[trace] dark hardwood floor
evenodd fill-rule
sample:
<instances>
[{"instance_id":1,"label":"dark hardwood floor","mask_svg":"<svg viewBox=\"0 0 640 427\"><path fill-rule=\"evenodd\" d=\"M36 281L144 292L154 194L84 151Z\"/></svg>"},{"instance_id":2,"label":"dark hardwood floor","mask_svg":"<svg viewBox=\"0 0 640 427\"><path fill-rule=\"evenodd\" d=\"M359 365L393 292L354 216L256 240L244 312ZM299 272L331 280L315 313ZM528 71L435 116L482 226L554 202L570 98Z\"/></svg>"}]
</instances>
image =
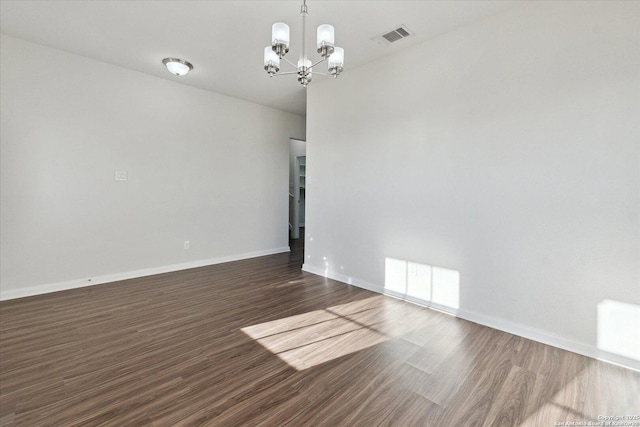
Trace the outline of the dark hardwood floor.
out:
<instances>
[{"instance_id":1,"label":"dark hardwood floor","mask_svg":"<svg viewBox=\"0 0 640 427\"><path fill-rule=\"evenodd\" d=\"M185 426L189 425L306 426L553 426L566 421L598 421L598 416L640 414L640 374L317 276L301 272L302 250L298 243L293 252L15 300L0 303L0 426Z\"/></svg>"}]
</instances>

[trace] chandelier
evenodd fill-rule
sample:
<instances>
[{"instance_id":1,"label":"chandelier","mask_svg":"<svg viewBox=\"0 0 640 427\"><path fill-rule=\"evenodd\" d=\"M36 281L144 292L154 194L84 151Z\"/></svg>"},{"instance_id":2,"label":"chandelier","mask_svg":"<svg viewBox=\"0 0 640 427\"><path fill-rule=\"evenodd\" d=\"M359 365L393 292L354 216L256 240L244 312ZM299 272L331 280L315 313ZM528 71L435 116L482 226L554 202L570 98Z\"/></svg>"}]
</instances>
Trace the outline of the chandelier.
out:
<instances>
[{"instance_id":1,"label":"chandelier","mask_svg":"<svg viewBox=\"0 0 640 427\"><path fill-rule=\"evenodd\" d=\"M306 18L308 14L306 0L303 0L300 13L302 20L302 47L297 66L284 57L289 50L289 26L284 23L275 23L272 27L272 44L264 49L264 68L271 77L282 75L297 75L298 81L306 88L311 81L313 67L328 59L328 73L317 73L315 74L337 77L343 71L344 59L344 49L334 46L334 27L327 24L320 25L317 29L317 51L321 58L315 64L307 57L306 46ZM296 71L279 73L281 59L296 69Z\"/></svg>"}]
</instances>

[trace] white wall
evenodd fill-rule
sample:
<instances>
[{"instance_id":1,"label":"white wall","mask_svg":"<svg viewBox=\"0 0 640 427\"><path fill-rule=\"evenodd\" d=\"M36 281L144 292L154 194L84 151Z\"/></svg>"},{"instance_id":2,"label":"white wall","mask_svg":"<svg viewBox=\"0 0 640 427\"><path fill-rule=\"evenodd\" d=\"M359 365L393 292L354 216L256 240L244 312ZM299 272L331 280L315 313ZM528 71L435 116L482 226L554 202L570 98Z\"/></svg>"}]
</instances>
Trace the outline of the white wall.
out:
<instances>
[{"instance_id":1,"label":"white wall","mask_svg":"<svg viewBox=\"0 0 640 427\"><path fill-rule=\"evenodd\" d=\"M2 35L1 42L1 290L3 299L112 279L288 249L287 204L289 137L305 138L305 118L135 72ZM115 170L128 171L128 182L115 182ZM190 241L190 250L183 250L183 241Z\"/></svg>"},{"instance_id":2,"label":"white wall","mask_svg":"<svg viewBox=\"0 0 640 427\"><path fill-rule=\"evenodd\" d=\"M640 352L629 360L598 351L598 305L607 300L623 302L640 309L640 186L640 15L638 2L539 2L472 24L359 69L349 69L336 81L316 82L309 88L307 126L308 184L305 269L376 290L384 290L386 257L454 270L460 273L459 310L450 309L461 316L585 353L640 366ZM625 339L636 340L637 315L632 321L618 327Z\"/></svg>"}]
</instances>

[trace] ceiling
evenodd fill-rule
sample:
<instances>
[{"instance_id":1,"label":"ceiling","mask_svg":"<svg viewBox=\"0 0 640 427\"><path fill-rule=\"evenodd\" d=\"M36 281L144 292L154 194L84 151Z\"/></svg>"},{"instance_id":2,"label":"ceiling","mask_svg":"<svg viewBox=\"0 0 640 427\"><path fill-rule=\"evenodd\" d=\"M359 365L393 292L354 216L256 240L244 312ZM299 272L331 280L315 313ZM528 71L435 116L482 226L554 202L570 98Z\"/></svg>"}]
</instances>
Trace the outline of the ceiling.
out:
<instances>
[{"instance_id":1,"label":"ceiling","mask_svg":"<svg viewBox=\"0 0 640 427\"><path fill-rule=\"evenodd\" d=\"M275 22L286 22L291 29L290 61L297 63L301 37L300 1L243 1L115 1L93 0L57 1L1 0L0 5L0 31L4 34L191 86L216 92L301 115L306 113L306 92L293 76L269 77L263 69L263 49L271 42L271 25ZM437 36L474 21L503 12L520 4L519 0L447 1L350 1L308 0L307 36L308 50L315 54L315 28L322 23L333 24L336 32L336 45L345 48L345 73L354 72L356 67ZM392 29L402 23L417 35L390 46L382 46L371 39ZM179 78L169 74L160 61L166 57L177 57L190 61L194 66L193 72ZM280 71L290 71L283 62ZM314 80L330 77L316 76Z\"/></svg>"}]
</instances>

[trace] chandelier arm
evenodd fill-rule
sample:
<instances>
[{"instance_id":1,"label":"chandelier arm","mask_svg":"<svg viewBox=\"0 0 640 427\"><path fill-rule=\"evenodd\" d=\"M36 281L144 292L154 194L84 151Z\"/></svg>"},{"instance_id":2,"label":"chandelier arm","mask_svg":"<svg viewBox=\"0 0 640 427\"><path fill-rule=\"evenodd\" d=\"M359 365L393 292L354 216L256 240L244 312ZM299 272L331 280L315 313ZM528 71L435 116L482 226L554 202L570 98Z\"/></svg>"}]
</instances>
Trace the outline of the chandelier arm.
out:
<instances>
[{"instance_id":1,"label":"chandelier arm","mask_svg":"<svg viewBox=\"0 0 640 427\"><path fill-rule=\"evenodd\" d=\"M279 72L273 75L273 76L290 75L296 74L297 76L298 72L296 71L292 71L290 72Z\"/></svg>"},{"instance_id":2,"label":"chandelier arm","mask_svg":"<svg viewBox=\"0 0 640 427\"><path fill-rule=\"evenodd\" d=\"M334 77L334 75L332 74L317 72L313 72L313 75L320 75Z\"/></svg>"},{"instance_id":3,"label":"chandelier arm","mask_svg":"<svg viewBox=\"0 0 640 427\"><path fill-rule=\"evenodd\" d=\"M325 61L327 59L323 57L323 58L312 64L309 68L312 68L317 65Z\"/></svg>"},{"instance_id":4,"label":"chandelier arm","mask_svg":"<svg viewBox=\"0 0 640 427\"><path fill-rule=\"evenodd\" d=\"M298 68L296 64L293 63L284 57L280 58L292 66L296 69Z\"/></svg>"}]
</instances>

